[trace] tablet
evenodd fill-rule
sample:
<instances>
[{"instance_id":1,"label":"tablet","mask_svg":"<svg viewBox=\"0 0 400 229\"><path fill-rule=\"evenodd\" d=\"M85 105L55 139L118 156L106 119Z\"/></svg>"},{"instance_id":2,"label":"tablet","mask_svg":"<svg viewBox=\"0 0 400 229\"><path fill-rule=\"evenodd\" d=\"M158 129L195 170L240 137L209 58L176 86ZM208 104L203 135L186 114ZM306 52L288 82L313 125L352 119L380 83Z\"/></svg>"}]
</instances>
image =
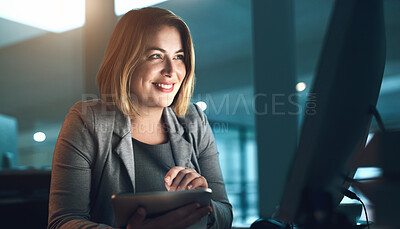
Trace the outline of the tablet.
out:
<instances>
[{"instance_id":1,"label":"tablet","mask_svg":"<svg viewBox=\"0 0 400 229\"><path fill-rule=\"evenodd\" d=\"M126 226L129 219L134 213L139 206L143 207L146 211L148 217L154 217L188 204L198 202L201 206L208 205L211 199L212 190L208 188L206 189L200 189L169 192L165 191L158 192L138 193L139 194L130 193L116 194L111 196L112 205L114 210L116 222L119 227Z\"/></svg>"}]
</instances>

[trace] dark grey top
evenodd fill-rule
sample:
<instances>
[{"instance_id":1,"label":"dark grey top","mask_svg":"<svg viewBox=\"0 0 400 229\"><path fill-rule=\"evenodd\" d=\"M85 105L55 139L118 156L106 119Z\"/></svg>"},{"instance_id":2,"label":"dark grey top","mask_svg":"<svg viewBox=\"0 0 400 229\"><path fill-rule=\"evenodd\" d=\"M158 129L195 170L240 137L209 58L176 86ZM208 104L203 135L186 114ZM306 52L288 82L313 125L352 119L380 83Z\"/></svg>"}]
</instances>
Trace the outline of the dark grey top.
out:
<instances>
[{"instance_id":1,"label":"dark grey top","mask_svg":"<svg viewBox=\"0 0 400 229\"><path fill-rule=\"evenodd\" d=\"M114 214L110 199L113 194L127 192L136 192L136 186L135 161L131 133L131 123L129 118L116 108L99 100L93 100L76 103L71 109L64 122L57 141L53 158L49 205L49 219L48 228L112 228L116 226ZM231 227L232 219L232 208L228 200L220 168L215 140L206 116L198 106L191 104L188 108L186 115L182 117L177 116L172 108L168 107L164 109L163 118L165 122L175 164L195 169L200 174L205 177L212 192L211 205L214 211L208 216L209 225L216 229L225 229Z\"/></svg>"},{"instance_id":2,"label":"dark grey top","mask_svg":"<svg viewBox=\"0 0 400 229\"><path fill-rule=\"evenodd\" d=\"M172 153L171 148L170 142L165 143L157 145L152 145L141 142L136 139L132 138L133 144L135 163L136 185L136 193L145 192L163 191L167 191L164 180L165 175L175 164Z\"/></svg>"},{"instance_id":3,"label":"dark grey top","mask_svg":"<svg viewBox=\"0 0 400 229\"><path fill-rule=\"evenodd\" d=\"M166 143L156 145L152 145L141 142L136 139L132 138L134 158L135 158L136 193L145 192L166 191L164 179L165 175L175 164L171 148L171 145L169 141ZM199 222L186 229L205 229L207 224L207 219L205 218Z\"/></svg>"}]
</instances>

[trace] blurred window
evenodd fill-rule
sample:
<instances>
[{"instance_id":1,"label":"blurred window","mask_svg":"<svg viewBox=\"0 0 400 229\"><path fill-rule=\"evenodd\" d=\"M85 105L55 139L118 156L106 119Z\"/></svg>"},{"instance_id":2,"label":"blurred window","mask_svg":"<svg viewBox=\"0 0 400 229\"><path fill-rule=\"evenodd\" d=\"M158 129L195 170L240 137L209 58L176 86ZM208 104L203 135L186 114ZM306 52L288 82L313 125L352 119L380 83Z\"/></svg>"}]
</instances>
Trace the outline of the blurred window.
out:
<instances>
[{"instance_id":1,"label":"blurred window","mask_svg":"<svg viewBox=\"0 0 400 229\"><path fill-rule=\"evenodd\" d=\"M210 124L213 130L219 153L220 153L219 158L229 200L233 207L234 220L233 223L234 226L248 226L258 218L258 192L257 179L258 181L257 168L256 141L253 127L243 126L235 124L229 123L214 122L210 121Z\"/></svg>"}]
</instances>

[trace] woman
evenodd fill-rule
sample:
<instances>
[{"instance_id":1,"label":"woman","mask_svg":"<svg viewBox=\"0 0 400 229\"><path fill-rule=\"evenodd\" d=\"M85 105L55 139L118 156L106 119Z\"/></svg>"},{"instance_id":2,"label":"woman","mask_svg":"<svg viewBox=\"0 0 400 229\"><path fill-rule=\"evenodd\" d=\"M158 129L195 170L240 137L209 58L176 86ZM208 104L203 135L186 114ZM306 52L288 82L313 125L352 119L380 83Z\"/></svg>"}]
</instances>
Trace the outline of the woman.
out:
<instances>
[{"instance_id":1,"label":"woman","mask_svg":"<svg viewBox=\"0 0 400 229\"><path fill-rule=\"evenodd\" d=\"M74 105L67 116L57 141L53 161L49 211L49 228L106 228L116 226L110 199L111 195L126 192L171 191L206 188L213 189L211 205L200 207L196 204L187 205L156 218L146 218L146 211L140 207L130 219L127 228L184 228L194 224L204 217L208 217L208 227L219 228L230 228L232 220L232 211L226 193L219 165L216 144L206 117L197 106L189 104L194 84L194 50L189 30L184 22L168 10L157 8L146 8L130 11L120 19L112 35L102 64L97 77L101 100L80 102Z\"/></svg>"}]
</instances>

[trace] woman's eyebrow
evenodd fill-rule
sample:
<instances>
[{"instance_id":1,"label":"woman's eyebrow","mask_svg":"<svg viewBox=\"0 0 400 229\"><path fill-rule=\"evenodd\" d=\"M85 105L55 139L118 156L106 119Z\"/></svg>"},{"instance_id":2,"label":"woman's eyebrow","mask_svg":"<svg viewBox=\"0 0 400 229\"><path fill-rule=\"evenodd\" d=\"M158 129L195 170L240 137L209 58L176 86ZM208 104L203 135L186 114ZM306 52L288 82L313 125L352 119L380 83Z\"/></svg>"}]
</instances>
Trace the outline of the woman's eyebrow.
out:
<instances>
[{"instance_id":1,"label":"woman's eyebrow","mask_svg":"<svg viewBox=\"0 0 400 229\"><path fill-rule=\"evenodd\" d=\"M155 50L165 53L167 51L161 48L155 47L150 47L146 49L146 53L147 52Z\"/></svg>"},{"instance_id":2,"label":"woman's eyebrow","mask_svg":"<svg viewBox=\"0 0 400 229\"><path fill-rule=\"evenodd\" d=\"M154 51L155 50L159 51L163 53L164 53L168 52L164 49L157 47L150 47L146 49L146 52ZM179 49L179 50L174 53L177 53L184 52L184 51L183 49Z\"/></svg>"}]
</instances>

